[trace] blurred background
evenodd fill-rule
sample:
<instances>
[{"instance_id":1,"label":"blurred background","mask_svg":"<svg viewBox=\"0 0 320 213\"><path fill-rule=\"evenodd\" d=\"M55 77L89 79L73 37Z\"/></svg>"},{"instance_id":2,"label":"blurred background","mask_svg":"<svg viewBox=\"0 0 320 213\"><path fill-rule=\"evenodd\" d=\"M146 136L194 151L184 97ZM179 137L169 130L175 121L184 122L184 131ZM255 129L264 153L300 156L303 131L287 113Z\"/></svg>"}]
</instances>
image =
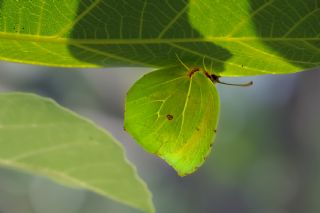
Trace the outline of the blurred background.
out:
<instances>
[{"instance_id":1,"label":"blurred background","mask_svg":"<svg viewBox=\"0 0 320 213\"><path fill-rule=\"evenodd\" d=\"M140 77L149 70L136 68L108 69L67 69L43 67L0 62L0 92L18 91L35 93L52 98L62 105L92 120L112 133L124 146L128 157L136 166L141 177L145 180L153 194L153 199L158 213L209 213L213 212L222 213L320 213L320 94L320 70L316 70L288 75L250 77L246 78L223 78L228 82L243 82L254 80L254 86L247 88L243 88L221 85L217 85L221 99L221 114L218 132L213 151L203 166L194 174L181 178L161 160L143 151L123 129L123 116L125 95L130 86ZM84 190L66 188L43 177L38 177L5 168L0 168L0 213L123 213L139 212L128 207L113 202L105 198Z\"/></svg>"}]
</instances>

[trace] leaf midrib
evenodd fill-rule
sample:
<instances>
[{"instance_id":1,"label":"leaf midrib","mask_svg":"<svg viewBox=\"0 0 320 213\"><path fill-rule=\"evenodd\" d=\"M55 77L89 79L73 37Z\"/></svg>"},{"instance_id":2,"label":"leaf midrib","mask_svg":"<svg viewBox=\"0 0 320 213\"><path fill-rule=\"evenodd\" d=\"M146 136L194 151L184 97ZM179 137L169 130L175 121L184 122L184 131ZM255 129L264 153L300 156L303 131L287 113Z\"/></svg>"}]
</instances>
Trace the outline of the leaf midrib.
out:
<instances>
[{"instance_id":1,"label":"leaf midrib","mask_svg":"<svg viewBox=\"0 0 320 213\"><path fill-rule=\"evenodd\" d=\"M81 39L67 38L52 36L43 36L27 34L8 33L0 32L0 40L26 41L32 42L47 43L54 43L70 45L75 44L121 44L146 44L177 43L203 42L228 42L251 41L281 41L285 42L304 41L320 41L320 37L307 37L309 38L294 37L290 38L286 37L264 37L260 38L254 37L222 37L224 36L216 37L211 37L189 38L146 38L124 39L97 39L93 38L87 39Z\"/></svg>"}]
</instances>

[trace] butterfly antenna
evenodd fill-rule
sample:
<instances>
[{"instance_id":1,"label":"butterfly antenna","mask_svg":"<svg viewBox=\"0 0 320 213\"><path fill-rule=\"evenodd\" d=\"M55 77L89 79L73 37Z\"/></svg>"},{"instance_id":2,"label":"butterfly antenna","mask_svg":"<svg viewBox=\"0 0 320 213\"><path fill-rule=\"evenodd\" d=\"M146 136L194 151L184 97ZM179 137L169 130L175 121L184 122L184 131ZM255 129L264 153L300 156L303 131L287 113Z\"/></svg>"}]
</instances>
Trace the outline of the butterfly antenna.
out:
<instances>
[{"instance_id":1,"label":"butterfly antenna","mask_svg":"<svg viewBox=\"0 0 320 213\"><path fill-rule=\"evenodd\" d=\"M219 77L220 79L220 77L215 75L211 75L210 78L212 81L218 83L226 85L236 86L243 87L247 87L253 85L253 82L251 81L246 83L238 84L228 83L220 81Z\"/></svg>"},{"instance_id":2,"label":"butterfly antenna","mask_svg":"<svg viewBox=\"0 0 320 213\"><path fill-rule=\"evenodd\" d=\"M211 59L210 70L211 71L213 71L213 63Z\"/></svg>"},{"instance_id":3,"label":"butterfly antenna","mask_svg":"<svg viewBox=\"0 0 320 213\"><path fill-rule=\"evenodd\" d=\"M178 60L182 65L183 66L188 70L190 70L190 68L184 63L183 62L177 54L175 53L176 56Z\"/></svg>"},{"instance_id":4,"label":"butterfly antenna","mask_svg":"<svg viewBox=\"0 0 320 213\"><path fill-rule=\"evenodd\" d=\"M236 86L243 87L247 87L253 85L253 81L247 82L248 83L236 84L230 83L222 82L219 80L215 80L215 82L226 85Z\"/></svg>"},{"instance_id":5,"label":"butterfly antenna","mask_svg":"<svg viewBox=\"0 0 320 213\"><path fill-rule=\"evenodd\" d=\"M203 60L202 61L204 70L207 71L208 71L205 64L205 57L207 56L203 56Z\"/></svg>"}]
</instances>

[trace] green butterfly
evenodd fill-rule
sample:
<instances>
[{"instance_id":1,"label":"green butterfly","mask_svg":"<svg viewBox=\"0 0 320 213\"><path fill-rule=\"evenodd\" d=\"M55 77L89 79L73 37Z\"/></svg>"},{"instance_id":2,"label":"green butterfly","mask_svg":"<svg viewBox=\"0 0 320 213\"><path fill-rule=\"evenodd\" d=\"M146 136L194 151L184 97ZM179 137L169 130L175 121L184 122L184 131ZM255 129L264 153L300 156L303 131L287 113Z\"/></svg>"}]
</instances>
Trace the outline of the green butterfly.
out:
<instances>
[{"instance_id":1,"label":"green butterfly","mask_svg":"<svg viewBox=\"0 0 320 213\"><path fill-rule=\"evenodd\" d=\"M216 135L220 108L218 92L214 83L220 82L218 76L210 74L204 69L196 67L190 68L183 64L186 68L178 67L164 68L145 75L133 85L128 92L126 99L124 127L145 150L162 158L177 171L180 176L184 176L193 172L203 164L211 150L214 139Z\"/></svg>"}]
</instances>

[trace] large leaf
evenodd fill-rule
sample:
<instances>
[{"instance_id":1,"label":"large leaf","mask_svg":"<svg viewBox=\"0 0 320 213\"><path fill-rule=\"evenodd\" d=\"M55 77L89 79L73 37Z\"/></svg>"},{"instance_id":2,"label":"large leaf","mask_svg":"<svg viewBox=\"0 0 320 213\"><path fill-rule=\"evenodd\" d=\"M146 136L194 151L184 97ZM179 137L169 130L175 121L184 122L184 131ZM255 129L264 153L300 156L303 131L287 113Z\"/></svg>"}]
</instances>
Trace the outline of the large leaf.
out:
<instances>
[{"instance_id":1,"label":"large leaf","mask_svg":"<svg viewBox=\"0 0 320 213\"><path fill-rule=\"evenodd\" d=\"M189 66L202 66L203 58L208 67L223 76L241 76L257 74L275 74L296 72L300 70L316 67L320 65L320 0L229 0L225 1L217 0L172 0L65 0L59 1L43 0L23 1L1 0L0 19L0 58L4 60L47 65L75 67L118 66L128 65L160 67L177 64L176 53Z\"/></svg>"},{"instance_id":2,"label":"large leaf","mask_svg":"<svg viewBox=\"0 0 320 213\"><path fill-rule=\"evenodd\" d=\"M145 185L125 158L121 146L109 134L98 128L93 124L77 116L71 112L62 108L52 101L34 95L18 94L6 94L0 96L0 165L24 170L30 172L46 176L58 182L74 187L82 187L108 197L114 200L146 211L153 212L153 208L150 194Z\"/></svg>"}]
</instances>

